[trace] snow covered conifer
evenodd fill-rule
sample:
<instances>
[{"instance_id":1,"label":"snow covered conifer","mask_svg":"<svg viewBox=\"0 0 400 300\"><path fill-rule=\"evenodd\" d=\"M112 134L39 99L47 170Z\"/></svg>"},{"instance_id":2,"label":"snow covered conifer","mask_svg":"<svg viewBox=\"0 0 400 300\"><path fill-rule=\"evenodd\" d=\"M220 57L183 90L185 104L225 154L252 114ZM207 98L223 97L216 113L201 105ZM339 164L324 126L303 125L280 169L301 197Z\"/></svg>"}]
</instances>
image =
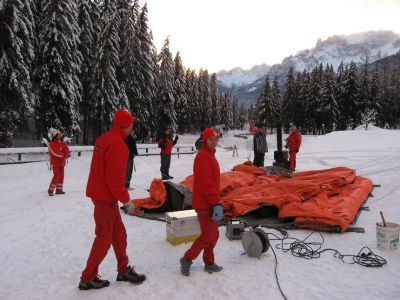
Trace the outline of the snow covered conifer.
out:
<instances>
[{"instance_id":1,"label":"snow covered conifer","mask_svg":"<svg viewBox=\"0 0 400 300\"><path fill-rule=\"evenodd\" d=\"M185 71L181 59L180 54L178 51L174 60L174 84L175 106L175 110L177 118L177 124L180 132L185 132L188 128L188 105L186 97L185 82Z\"/></svg>"},{"instance_id":2,"label":"snow covered conifer","mask_svg":"<svg viewBox=\"0 0 400 300\"><path fill-rule=\"evenodd\" d=\"M286 127L289 127L289 124L294 122L295 117L296 97L297 92L296 89L294 75L293 66L291 66L287 75L287 77L285 87L285 92L283 96L283 105L282 109L283 117L283 123L284 121Z\"/></svg>"},{"instance_id":3,"label":"snow covered conifer","mask_svg":"<svg viewBox=\"0 0 400 300\"><path fill-rule=\"evenodd\" d=\"M338 105L335 99L335 86L334 88L335 80L335 75L332 67L326 66L323 80L321 90L321 99L318 107L316 111L319 115L319 118L321 121L322 128L324 132L327 131L329 132L333 130L334 126L333 124L337 124L337 120L339 112Z\"/></svg>"},{"instance_id":4,"label":"snow covered conifer","mask_svg":"<svg viewBox=\"0 0 400 300\"><path fill-rule=\"evenodd\" d=\"M176 127L176 114L174 108L174 104L175 100L174 97L174 69L173 64L172 55L169 49L169 38L167 38L158 56L159 73L158 76L158 84L159 88L158 93L159 100L158 115L158 124L159 132L162 132L163 129L167 127L175 129Z\"/></svg>"},{"instance_id":5,"label":"snow covered conifer","mask_svg":"<svg viewBox=\"0 0 400 300\"><path fill-rule=\"evenodd\" d=\"M344 105L345 103L344 110L348 113L344 116L347 116L347 125L352 127L352 129L358 126L361 122L361 106L359 98L359 88L357 74L357 68L354 62L351 62L350 66L345 70L343 85L343 91Z\"/></svg>"},{"instance_id":6,"label":"snow covered conifer","mask_svg":"<svg viewBox=\"0 0 400 300\"><path fill-rule=\"evenodd\" d=\"M95 135L99 135L111 126L114 113L119 105L118 95L120 95L120 87L116 77L116 70L119 65L119 45L120 47L119 38L118 25L115 21L115 6L110 2L108 2L108 7L103 16L100 25L101 30L99 36L97 46L97 50L95 58L95 63L93 67L93 82L91 86L91 97L93 100L94 119L98 121L95 125L96 130Z\"/></svg>"},{"instance_id":7,"label":"snow covered conifer","mask_svg":"<svg viewBox=\"0 0 400 300\"><path fill-rule=\"evenodd\" d=\"M217 80L216 73L211 74L210 83L210 88L211 108L212 113L211 116L211 124L212 126L219 125L221 122L221 109L219 99L220 101L217 90Z\"/></svg>"},{"instance_id":8,"label":"snow covered conifer","mask_svg":"<svg viewBox=\"0 0 400 300\"><path fill-rule=\"evenodd\" d=\"M80 72L80 79L82 86L82 99L80 112L83 116L82 131L84 144L88 144L89 126L93 118L92 113L93 103L90 92L93 81L93 68L95 61L96 46L98 35L100 31L99 23L100 21L100 8L95 3L90 0L83 0L79 2L78 11L78 22L80 29L80 44L79 49L82 55L82 64Z\"/></svg>"},{"instance_id":9,"label":"snow covered conifer","mask_svg":"<svg viewBox=\"0 0 400 300\"><path fill-rule=\"evenodd\" d=\"M144 138L151 134L154 129L154 119L149 116L154 110L154 104L157 88L156 84L157 80L156 72L157 68L156 61L156 52L154 46L152 35L148 28L147 5L145 4L142 8L135 26L135 30L139 49L135 52L140 74L138 82L140 90L140 96L141 106L144 116L143 124L138 124L139 134Z\"/></svg>"},{"instance_id":10,"label":"snow covered conifer","mask_svg":"<svg viewBox=\"0 0 400 300\"><path fill-rule=\"evenodd\" d=\"M265 124L271 126L274 124L272 112L272 106L273 106L271 94L271 89L269 76L267 75L264 82L263 91L260 96L258 102L258 104L255 110L256 115L255 117L256 123L260 123Z\"/></svg>"},{"instance_id":11,"label":"snow covered conifer","mask_svg":"<svg viewBox=\"0 0 400 300\"><path fill-rule=\"evenodd\" d=\"M199 93L200 115L200 120L201 124L206 127L210 127L211 125L211 113L212 115L211 108L211 102L209 84L209 80L208 71L205 69L200 69L199 73L198 88Z\"/></svg>"},{"instance_id":12,"label":"snow covered conifer","mask_svg":"<svg viewBox=\"0 0 400 300\"><path fill-rule=\"evenodd\" d=\"M35 46L34 27L31 9L31 1L23 1L19 0L9 1L2 1L0 12L0 145L5 146L9 145L10 141L9 139L14 135L18 128L24 125L27 116L33 111L34 97L32 90L31 74L34 57L34 44Z\"/></svg>"},{"instance_id":13,"label":"snow covered conifer","mask_svg":"<svg viewBox=\"0 0 400 300\"><path fill-rule=\"evenodd\" d=\"M282 109L283 107L282 98L279 87L278 80L277 76L275 76L272 85L271 93L271 97L272 107L271 105L272 116L275 121L282 121Z\"/></svg>"},{"instance_id":14,"label":"snow covered conifer","mask_svg":"<svg viewBox=\"0 0 400 300\"><path fill-rule=\"evenodd\" d=\"M79 36L80 32L77 20L77 7L75 1L63 0L42 0L42 17L39 28L40 51L38 59L38 67L36 71L38 86L39 103L38 104L38 118L39 128L44 131L51 127L59 128L68 133L76 132L80 132L79 121L80 117L79 112L79 104L81 100L81 83L79 79L79 74L82 60L82 56L79 50Z\"/></svg>"}]
</instances>

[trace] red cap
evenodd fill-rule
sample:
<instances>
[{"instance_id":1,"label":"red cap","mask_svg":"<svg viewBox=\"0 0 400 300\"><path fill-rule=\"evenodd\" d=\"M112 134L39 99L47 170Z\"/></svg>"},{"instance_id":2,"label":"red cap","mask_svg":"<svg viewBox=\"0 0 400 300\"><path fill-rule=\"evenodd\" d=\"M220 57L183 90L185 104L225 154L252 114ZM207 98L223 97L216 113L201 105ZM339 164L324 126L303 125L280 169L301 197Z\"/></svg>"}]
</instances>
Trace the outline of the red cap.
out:
<instances>
[{"instance_id":1,"label":"red cap","mask_svg":"<svg viewBox=\"0 0 400 300\"><path fill-rule=\"evenodd\" d=\"M209 138L212 137L219 137L218 133L212 128L207 128L203 131L202 136L202 140L205 141Z\"/></svg>"},{"instance_id":2,"label":"red cap","mask_svg":"<svg viewBox=\"0 0 400 300\"><path fill-rule=\"evenodd\" d=\"M117 110L114 116L113 125L114 126L123 128L127 128L134 123L135 120L131 113L123 109L118 109L120 110Z\"/></svg>"}]
</instances>

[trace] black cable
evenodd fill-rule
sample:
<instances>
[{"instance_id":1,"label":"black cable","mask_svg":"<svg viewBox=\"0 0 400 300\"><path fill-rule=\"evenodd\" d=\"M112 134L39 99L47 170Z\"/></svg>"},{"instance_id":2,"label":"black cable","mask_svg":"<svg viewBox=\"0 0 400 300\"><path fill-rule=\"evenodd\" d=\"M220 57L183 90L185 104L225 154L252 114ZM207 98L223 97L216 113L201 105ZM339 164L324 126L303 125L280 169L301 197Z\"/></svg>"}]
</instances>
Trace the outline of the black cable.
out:
<instances>
[{"instance_id":1,"label":"black cable","mask_svg":"<svg viewBox=\"0 0 400 300\"><path fill-rule=\"evenodd\" d=\"M277 284L280 292L282 296L285 300L287 300L287 298L283 291L282 290L280 285L279 280L277 273L277 270L278 262L276 254L273 248L274 247L270 247L274 255L275 261L275 266L274 271Z\"/></svg>"},{"instance_id":2,"label":"black cable","mask_svg":"<svg viewBox=\"0 0 400 300\"><path fill-rule=\"evenodd\" d=\"M382 257L373 253L371 249L365 246L359 251L357 255L349 255L340 253L338 250L330 248L321 249L324 242L324 236L319 232L313 231L303 240L298 240L300 239L289 237L287 233L281 238L273 233L266 233L275 238L269 238L270 242L272 240L281 241L280 244L275 245L276 248L286 252L291 251L292 255L308 259L314 259L319 258L323 252L329 251L333 251L333 257L340 259L343 263L354 264L366 267L381 267L388 262ZM282 297L286 300L288 299L281 288L277 272L278 262L277 256L271 244L271 249L274 255L275 261L275 266L274 271L277 284ZM320 235L322 241L318 242L306 242L307 239L316 232ZM352 258L353 259L349 262L345 260L346 257ZM283 242L288 240L295 240L292 242Z\"/></svg>"},{"instance_id":3,"label":"black cable","mask_svg":"<svg viewBox=\"0 0 400 300\"><path fill-rule=\"evenodd\" d=\"M297 257L301 257L307 259L315 259L320 257L323 252L332 251L334 257L340 259L343 263L354 264L358 264L365 267L381 267L387 263L385 259L380 256L375 254L371 249L365 246L359 251L357 255L347 254L343 254L339 251L335 249L331 248L321 249L324 242L324 236L320 232L312 231L306 238L302 240L286 236L280 239L274 234L268 233L276 238L271 240L279 240L282 242L274 247L281 249L284 253L290 251L293 255ZM307 242L307 239L315 233L319 234L321 241L317 242ZM293 242L284 242L289 240L293 240ZM350 257L350 261L345 259Z\"/></svg>"}]
</instances>

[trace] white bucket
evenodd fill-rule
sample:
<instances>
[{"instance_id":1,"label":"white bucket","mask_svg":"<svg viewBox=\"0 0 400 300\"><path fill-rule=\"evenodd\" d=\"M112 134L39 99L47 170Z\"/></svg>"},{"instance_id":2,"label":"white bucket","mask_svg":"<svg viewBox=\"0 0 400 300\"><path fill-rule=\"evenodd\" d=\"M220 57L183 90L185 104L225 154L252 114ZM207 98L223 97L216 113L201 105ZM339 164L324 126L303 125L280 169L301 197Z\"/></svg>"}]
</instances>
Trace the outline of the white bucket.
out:
<instances>
[{"instance_id":1,"label":"white bucket","mask_svg":"<svg viewBox=\"0 0 400 300\"><path fill-rule=\"evenodd\" d=\"M376 227L377 245L379 249L388 250L394 250L399 248L399 239L400 225L395 223L386 222L386 227L383 226L383 223L376 223Z\"/></svg>"}]
</instances>

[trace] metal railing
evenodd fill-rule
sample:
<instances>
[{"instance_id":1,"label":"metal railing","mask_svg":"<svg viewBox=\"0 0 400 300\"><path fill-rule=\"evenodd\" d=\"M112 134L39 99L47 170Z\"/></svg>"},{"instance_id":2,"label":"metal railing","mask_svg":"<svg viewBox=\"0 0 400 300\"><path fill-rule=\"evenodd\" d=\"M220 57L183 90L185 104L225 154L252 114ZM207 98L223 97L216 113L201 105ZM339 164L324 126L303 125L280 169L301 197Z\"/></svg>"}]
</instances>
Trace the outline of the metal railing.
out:
<instances>
[{"instance_id":1,"label":"metal railing","mask_svg":"<svg viewBox=\"0 0 400 300\"><path fill-rule=\"evenodd\" d=\"M0 164L8 164L23 163L38 162L43 161L47 159L48 152L48 148L44 146L44 147L11 148L0 148ZM147 156L160 155L160 149L157 144L137 144L138 152L138 156ZM180 155L194 154L196 151L194 145L184 144L179 144L174 146L171 154L179 156ZM71 153L76 153L79 158L83 152L93 152L93 146L69 146ZM23 155L29 157L36 156L36 159L23 159Z\"/></svg>"}]
</instances>

